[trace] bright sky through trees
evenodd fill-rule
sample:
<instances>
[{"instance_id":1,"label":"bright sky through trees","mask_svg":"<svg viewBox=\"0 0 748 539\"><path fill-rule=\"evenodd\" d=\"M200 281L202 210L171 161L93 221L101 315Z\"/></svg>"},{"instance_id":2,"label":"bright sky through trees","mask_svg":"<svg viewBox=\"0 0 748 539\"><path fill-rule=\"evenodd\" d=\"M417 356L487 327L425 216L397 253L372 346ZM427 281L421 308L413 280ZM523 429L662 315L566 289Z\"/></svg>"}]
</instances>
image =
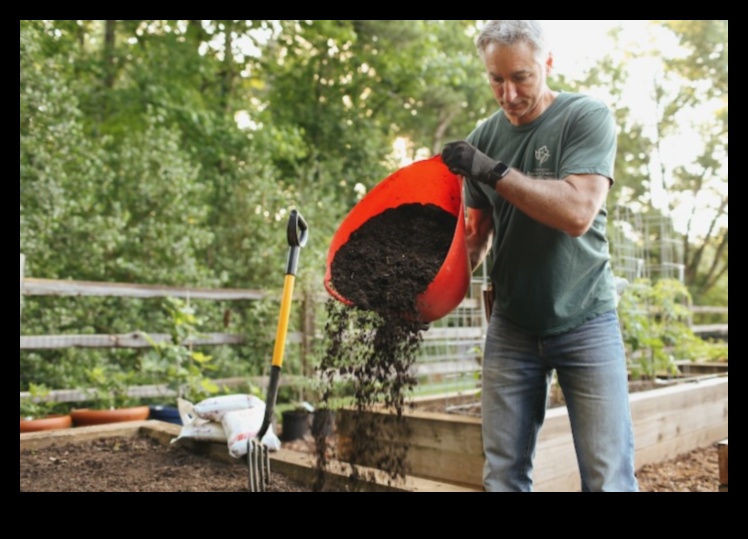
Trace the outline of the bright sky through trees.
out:
<instances>
[{"instance_id":1,"label":"bright sky through trees","mask_svg":"<svg viewBox=\"0 0 748 539\"><path fill-rule=\"evenodd\" d=\"M571 79L581 78L585 72L607 55L621 59L634 53L652 50L659 51L662 57L676 57L680 55L679 46L675 37L672 33L648 20L543 20L554 57L554 71ZM648 60L641 58L629 70L637 76L631 78L624 98L633 115L646 126L653 130L657 114L652 96L655 78L662 67L658 57L654 55ZM683 118L682 129L678 135L670 137L663 146L663 158L677 164L679 156L693 156L699 151L703 142L696 129L699 118L689 111L689 118ZM652 196L655 204L663 208L668 195L659 182L652 182ZM684 206L672 216L678 229L681 221L687 217L688 208ZM722 104L705 103L700 111L707 115L714 113L714 107ZM618 43L613 39L609 32L617 27L621 28ZM707 227L710 218L695 220ZM723 188L727 190L727 181Z\"/></svg>"}]
</instances>

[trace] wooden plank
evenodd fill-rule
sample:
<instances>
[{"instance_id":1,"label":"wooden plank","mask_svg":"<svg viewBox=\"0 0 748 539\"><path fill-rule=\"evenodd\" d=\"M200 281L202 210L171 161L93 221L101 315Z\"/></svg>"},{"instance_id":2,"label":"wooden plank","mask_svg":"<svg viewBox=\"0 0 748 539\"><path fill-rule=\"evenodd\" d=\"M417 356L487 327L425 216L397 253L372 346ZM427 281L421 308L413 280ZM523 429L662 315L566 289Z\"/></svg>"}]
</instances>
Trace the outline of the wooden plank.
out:
<instances>
[{"instance_id":1,"label":"wooden plank","mask_svg":"<svg viewBox=\"0 0 748 539\"><path fill-rule=\"evenodd\" d=\"M315 310L314 294L305 291L301 304L300 321L301 330L300 355L302 366L302 373L306 375L312 375L312 365L314 350L314 345L313 338L316 333L315 322Z\"/></svg>"},{"instance_id":2,"label":"wooden plank","mask_svg":"<svg viewBox=\"0 0 748 539\"><path fill-rule=\"evenodd\" d=\"M479 418L448 414L443 414L413 410L408 412L408 423L410 431L408 442L409 448L406 458L409 475L468 486L477 489L482 489L482 481L481 477L483 460ZM339 437L343 440L351 434L356 415L352 410L343 409L336 412L336 424ZM342 454L343 458L349 458L343 449ZM364 465L369 464L362 455ZM337 445L343 447L344 442Z\"/></svg>"},{"instance_id":3,"label":"wooden plank","mask_svg":"<svg viewBox=\"0 0 748 539\"><path fill-rule=\"evenodd\" d=\"M630 394L636 444L635 455L637 469L645 464L666 460L699 447L704 447L727 436L728 404L728 381L726 376L704 378L696 383L684 383L658 389ZM480 427L480 418L427 412L417 409L406 413L411 430L408 461L413 475L471 485L477 488L482 487L482 447ZM539 434L534 472L534 489L539 492L580 491L581 485L567 407L558 407L547 410L544 424ZM350 431L349 419L344 412L338 414L338 431L343 435Z\"/></svg>"},{"instance_id":4,"label":"wooden plank","mask_svg":"<svg viewBox=\"0 0 748 539\"><path fill-rule=\"evenodd\" d=\"M415 366L415 374L418 376L430 376L444 374L452 374L480 372L481 366L473 359L467 359L465 360L442 361L425 363L417 363Z\"/></svg>"},{"instance_id":5,"label":"wooden plank","mask_svg":"<svg viewBox=\"0 0 748 539\"><path fill-rule=\"evenodd\" d=\"M434 327L422 333L423 341L454 339L452 340L468 339L482 339L483 335L483 331L481 327Z\"/></svg>"},{"instance_id":6,"label":"wooden plank","mask_svg":"<svg viewBox=\"0 0 748 539\"><path fill-rule=\"evenodd\" d=\"M533 489L538 492L575 492L581 490L581 483L575 448L574 447L567 406L547 409L545 422L539 433L533 474Z\"/></svg>"},{"instance_id":7,"label":"wooden plank","mask_svg":"<svg viewBox=\"0 0 748 539\"><path fill-rule=\"evenodd\" d=\"M24 277L25 259L25 255L20 254L20 311L19 320L22 324L23 297L24 293Z\"/></svg>"},{"instance_id":8,"label":"wooden plank","mask_svg":"<svg viewBox=\"0 0 748 539\"><path fill-rule=\"evenodd\" d=\"M688 408L698 398L697 404L708 401L713 401L720 396L726 397L728 393L728 375L724 374L700 379L696 382L688 382L680 383L658 389L632 393L629 398L632 410L632 415L635 422L640 418L645 418L657 412L664 406L671 407L683 407Z\"/></svg>"},{"instance_id":9,"label":"wooden plank","mask_svg":"<svg viewBox=\"0 0 748 539\"><path fill-rule=\"evenodd\" d=\"M46 295L61 296L108 296L145 298L172 297L195 299L228 300L257 300L265 297L265 292L257 290L239 289L219 289L138 284L46 279L26 278L24 282L23 293L30 296L42 296Z\"/></svg>"},{"instance_id":10,"label":"wooden plank","mask_svg":"<svg viewBox=\"0 0 748 539\"><path fill-rule=\"evenodd\" d=\"M728 324L706 324L704 325L693 325L691 328L694 334L699 335L709 334L710 335L728 335Z\"/></svg>"},{"instance_id":11,"label":"wooden plank","mask_svg":"<svg viewBox=\"0 0 748 539\"><path fill-rule=\"evenodd\" d=\"M406 463L409 474L435 481L444 481L475 489L483 489L482 478L484 460L482 455L461 454L445 452L434 448L419 446L411 446L407 454Z\"/></svg>"},{"instance_id":12,"label":"wooden plank","mask_svg":"<svg viewBox=\"0 0 748 539\"><path fill-rule=\"evenodd\" d=\"M559 467L558 473L554 476L542 479L535 479L533 485L533 492L581 492L581 482L575 458ZM569 462L575 463L569 467Z\"/></svg>"},{"instance_id":13,"label":"wooden plank","mask_svg":"<svg viewBox=\"0 0 748 539\"><path fill-rule=\"evenodd\" d=\"M153 347L141 332L136 331L123 334L60 335L20 336L20 350L26 350L59 349L64 348L148 348ZM196 346L203 345L240 344L244 341L244 336L240 335L213 333L207 333L202 337L193 339L185 343ZM172 339L169 334L150 334L151 338L158 343L168 342Z\"/></svg>"},{"instance_id":14,"label":"wooden plank","mask_svg":"<svg viewBox=\"0 0 748 539\"><path fill-rule=\"evenodd\" d=\"M724 486L726 492L728 485L728 439L726 438L718 443L719 474L719 480L721 487Z\"/></svg>"},{"instance_id":15,"label":"wooden plank","mask_svg":"<svg viewBox=\"0 0 748 539\"><path fill-rule=\"evenodd\" d=\"M125 422L72 428L53 431L45 431L25 433L20 433L20 449L36 449L56 444L78 443L107 437L116 436L132 437L138 434L140 428L146 424L148 420L142 421Z\"/></svg>"},{"instance_id":16,"label":"wooden plank","mask_svg":"<svg viewBox=\"0 0 748 539\"><path fill-rule=\"evenodd\" d=\"M690 307L691 312L695 314L728 314L728 307L714 306L696 306L694 305Z\"/></svg>"},{"instance_id":17,"label":"wooden plank","mask_svg":"<svg viewBox=\"0 0 748 539\"><path fill-rule=\"evenodd\" d=\"M699 448L707 447L713 444L715 440L722 438L727 434L727 428L723 425L716 426L703 429L673 438L662 440L659 444L642 448L636 451L636 459L635 463L637 469L646 464L661 462L669 460L693 450Z\"/></svg>"},{"instance_id":18,"label":"wooden plank","mask_svg":"<svg viewBox=\"0 0 748 539\"><path fill-rule=\"evenodd\" d=\"M365 491L424 492L474 492L483 490L468 486L452 484L443 480L436 480L408 475L399 480L394 481L386 474L378 470L362 466L356 466L360 477L371 478L371 482L359 483L355 488ZM313 455L282 449L275 452L270 453L271 465L271 470L277 470L292 478L310 485L314 478L315 468L315 463ZM353 470L351 464L334 460L328 463L326 484L345 486Z\"/></svg>"},{"instance_id":19,"label":"wooden plank","mask_svg":"<svg viewBox=\"0 0 748 539\"><path fill-rule=\"evenodd\" d=\"M368 484L361 484L357 487L364 491L432 492L474 492L480 490L468 486L451 484L447 482L409 476L393 482L387 475L378 470L357 466L360 477L372 478L372 482ZM271 477L274 470L307 484L312 484L316 473L316 462L313 455L282 448L270 453L270 463ZM199 441L182 438L178 443L185 445L195 453L226 462L246 465L245 459L231 457L225 443ZM177 435L180 427L160 422L151 421L141 426L140 432L156 439L162 443L169 442L173 436ZM327 484L347 485L353 468L349 463L331 460L326 469Z\"/></svg>"},{"instance_id":20,"label":"wooden plank","mask_svg":"<svg viewBox=\"0 0 748 539\"><path fill-rule=\"evenodd\" d=\"M718 362L714 361L710 362L701 362L695 361L683 360L681 361L675 361L676 365L681 373L688 375L711 374L730 372L728 370L728 362Z\"/></svg>"},{"instance_id":21,"label":"wooden plank","mask_svg":"<svg viewBox=\"0 0 748 539\"><path fill-rule=\"evenodd\" d=\"M67 348L151 348L151 344L139 330L123 334L57 335L20 336L20 350L28 350L58 349ZM204 333L202 337L187 340L186 344L196 346L237 345L246 342L246 336L242 334ZM291 344L297 344L301 342L302 336L301 332L292 332L287 335L286 343ZM167 334L156 333L149 336L158 343L171 341L171 336Z\"/></svg>"},{"instance_id":22,"label":"wooden plank","mask_svg":"<svg viewBox=\"0 0 748 539\"><path fill-rule=\"evenodd\" d=\"M177 393L164 384L155 385L133 386L128 388L128 396L137 398L170 397L176 398ZM239 387L250 383L264 391L268 384L269 376L256 376L252 377L240 377L212 379L214 383L220 387ZM61 390L52 390L44 400L56 402L84 402L92 397L87 391L75 389L63 389ZM308 378L298 375L285 374L280 376L279 387L301 385L307 382ZM21 399L30 397L30 392L20 392Z\"/></svg>"},{"instance_id":23,"label":"wooden plank","mask_svg":"<svg viewBox=\"0 0 748 539\"><path fill-rule=\"evenodd\" d=\"M476 454L482 454L482 445L480 431L480 418L451 414L445 414L415 410L406 411L410 429L410 444L439 449L446 452ZM348 435L353 429L353 423L356 417L356 412L346 409L339 409L336 413L336 424L341 434Z\"/></svg>"},{"instance_id":24,"label":"wooden plank","mask_svg":"<svg viewBox=\"0 0 748 539\"><path fill-rule=\"evenodd\" d=\"M662 412L645 419L636 420L634 433L637 449L641 450L653 446L658 446L665 440L681 438L708 428L721 426L726 429L728 424L727 411L727 400L723 402L717 402L702 404L697 407L677 410L663 408Z\"/></svg>"},{"instance_id":25,"label":"wooden plank","mask_svg":"<svg viewBox=\"0 0 748 539\"><path fill-rule=\"evenodd\" d=\"M163 445L169 445L181 432L182 426L157 420L149 420L142 424L139 430L139 434L156 440Z\"/></svg>"},{"instance_id":26,"label":"wooden plank","mask_svg":"<svg viewBox=\"0 0 748 539\"><path fill-rule=\"evenodd\" d=\"M413 397L412 402L416 407L428 406L433 403L452 403L456 401L462 402L466 399L479 398L480 389L470 389L472 390L457 391L439 394L437 395L425 395Z\"/></svg>"}]
</instances>

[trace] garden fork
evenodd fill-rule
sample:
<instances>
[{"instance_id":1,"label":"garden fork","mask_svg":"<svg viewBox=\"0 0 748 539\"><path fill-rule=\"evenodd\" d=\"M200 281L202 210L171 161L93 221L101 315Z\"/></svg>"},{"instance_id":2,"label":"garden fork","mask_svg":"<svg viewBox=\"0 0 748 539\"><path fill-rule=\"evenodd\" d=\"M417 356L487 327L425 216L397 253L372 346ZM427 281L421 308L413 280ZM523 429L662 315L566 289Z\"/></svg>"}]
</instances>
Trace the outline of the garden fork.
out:
<instances>
[{"instance_id":1,"label":"garden fork","mask_svg":"<svg viewBox=\"0 0 748 539\"><path fill-rule=\"evenodd\" d=\"M264 492L266 485L269 481L270 463L268 447L261 442L272 422L278 391L281 367L283 360L294 285L300 248L306 245L308 238L308 227L306 222L297 210L292 210L288 221L287 234L289 249L279 320L278 324L266 399L266 407L262 425L256 437L249 439L247 452L250 492Z\"/></svg>"}]
</instances>

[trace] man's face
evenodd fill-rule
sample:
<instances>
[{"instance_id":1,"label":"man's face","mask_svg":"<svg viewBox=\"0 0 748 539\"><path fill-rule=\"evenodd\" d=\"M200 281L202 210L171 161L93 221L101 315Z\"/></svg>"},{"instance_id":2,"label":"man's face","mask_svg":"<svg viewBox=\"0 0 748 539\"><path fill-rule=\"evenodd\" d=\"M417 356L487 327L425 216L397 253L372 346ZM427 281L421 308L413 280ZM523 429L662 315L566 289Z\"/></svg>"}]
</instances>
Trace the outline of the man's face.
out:
<instances>
[{"instance_id":1,"label":"man's face","mask_svg":"<svg viewBox=\"0 0 748 539\"><path fill-rule=\"evenodd\" d=\"M532 46L525 42L520 42L513 45L505 45L490 43L484 50L483 58L491 88L497 101L511 124L516 125L526 124L534 120L549 106L553 99L553 94L545 83L552 64L552 57L550 53L544 63L539 63Z\"/></svg>"}]
</instances>

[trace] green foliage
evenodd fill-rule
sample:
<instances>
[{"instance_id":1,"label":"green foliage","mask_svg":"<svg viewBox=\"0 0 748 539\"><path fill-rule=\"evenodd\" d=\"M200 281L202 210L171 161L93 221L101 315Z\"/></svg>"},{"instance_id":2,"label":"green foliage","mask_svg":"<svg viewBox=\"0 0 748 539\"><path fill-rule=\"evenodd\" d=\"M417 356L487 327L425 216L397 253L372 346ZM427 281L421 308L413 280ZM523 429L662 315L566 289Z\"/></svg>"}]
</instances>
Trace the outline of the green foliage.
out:
<instances>
[{"instance_id":1,"label":"green foliage","mask_svg":"<svg viewBox=\"0 0 748 539\"><path fill-rule=\"evenodd\" d=\"M618 46L615 58L606 56L579 84L579 88L604 93L613 109L619 126L616 184L608 199L610 205L623 204L639 212L668 216L678 214L686 282L693 296L700 304L713 288L723 288L728 277L728 20L652 20L649 29L652 37L668 38L681 47L673 54L652 46L653 41L638 39L634 42L625 42L623 31L613 33ZM648 97L634 110L620 106L627 91L634 87ZM727 305L725 296L710 300L710 305ZM646 77L642 66L659 66Z\"/></svg>"},{"instance_id":2,"label":"green foliage","mask_svg":"<svg viewBox=\"0 0 748 539\"><path fill-rule=\"evenodd\" d=\"M178 298L165 298L165 309L170 317L169 339L158 342L145 332L141 333L152 346L152 353L144 357L144 369L156 376L157 382L164 383L171 389L176 392L178 397L196 403L219 392L219 387L205 374L215 369L211 356L193 350L191 342L201 336L200 327L203 322L188 303Z\"/></svg>"},{"instance_id":3,"label":"green foliage","mask_svg":"<svg viewBox=\"0 0 748 539\"><path fill-rule=\"evenodd\" d=\"M20 398L20 417L23 419L38 419L43 418L49 415L67 412L66 405L50 400L49 397L51 391L49 387L43 384L35 384L31 383L29 387L29 395Z\"/></svg>"},{"instance_id":4,"label":"green foliage","mask_svg":"<svg viewBox=\"0 0 748 539\"><path fill-rule=\"evenodd\" d=\"M278 309L272 293L278 290L286 255L285 218L296 207L311 225L310 242L301 255L298 279L309 292L320 291L329 243L340 222L361 196L398 167L391 151L396 137L407 137L411 156L436 152L446 140L462 138L496 107L472 42L478 21L308 20L21 20L20 25L20 252L26 255L27 277L270 290L270 299L246 303L195 302L205 326L243 334L248 345L211 348L211 359L185 358L198 372L178 374L182 381L206 372L226 377L260 375L268 366ZM660 94L660 111L693 109L705 83L705 95L724 104L698 133L712 143L687 167L671 170L675 188L702 198L728 177L719 164L727 152L727 26L725 21L668 21L658 24L678 37L688 54L669 62L663 72L675 82L676 96ZM172 325L174 317L149 299L33 296L24 300L22 330L24 335L115 334ZM58 349L20 352L21 390L32 383L75 388L87 382L86 371L102 365L150 382L138 368L145 352L137 350ZM645 201L659 140L628 110L616 109L620 130L615 196L625 203ZM690 250L687 278L695 297L726 305L727 232L716 224L703 249ZM580 86L609 91L612 103L620 103L628 70L610 57ZM670 117L661 113L656 119L664 136L678 131ZM292 372L301 373L301 360L290 351L287 365ZM558 80L563 88L574 89L574 81ZM726 200L714 212L726 216ZM224 323L226 310L232 313L230 323Z\"/></svg>"},{"instance_id":5,"label":"green foliage","mask_svg":"<svg viewBox=\"0 0 748 539\"><path fill-rule=\"evenodd\" d=\"M723 357L727 360L727 346L719 343L707 342L695 335L690 328L689 322L691 313L689 307L691 298L687 288L679 280L669 279L662 279L653 283L648 279L640 279L631 284L624 290L618 308L623 336L632 377L653 379L657 376L672 376L678 373L675 360L693 360L708 361Z\"/></svg>"},{"instance_id":6,"label":"green foliage","mask_svg":"<svg viewBox=\"0 0 748 539\"><path fill-rule=\"evenodd\" d=\"M135 406L139 404L139 399L129 396L129 389L135 379L135 373L122 371L112 366L98 366L86 371L87 385L81 389L89 394L92 399L89 404L93 408L105 410Z\"/></svg>"}]
</instances>

